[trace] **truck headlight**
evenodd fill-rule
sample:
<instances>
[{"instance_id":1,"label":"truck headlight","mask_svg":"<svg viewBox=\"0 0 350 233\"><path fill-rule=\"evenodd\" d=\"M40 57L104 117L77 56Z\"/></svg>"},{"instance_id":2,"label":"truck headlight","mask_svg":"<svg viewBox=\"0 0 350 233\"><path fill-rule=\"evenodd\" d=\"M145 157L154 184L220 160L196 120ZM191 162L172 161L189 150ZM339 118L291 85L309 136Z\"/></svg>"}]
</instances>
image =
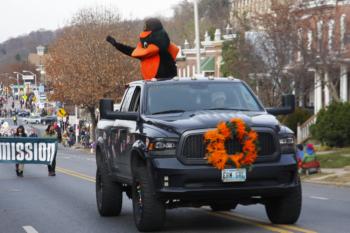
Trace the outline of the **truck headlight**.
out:
<instances>
[{"instance_id":1,"label":"truck headlight","mask_svg":"<svg viewBox=\"0 0 350 233\"><path fill-rule=\"evenodd\" d=\"M147 147L149 152L151 152L151 154L158 155L175 155L176 151L177 144L177 140L174 140L166 138L156 138L154 139L150 139Z\"/></svg>"},{"instance_id":2,"label":"truck headlight","mask_svg":"<svg viewBox=\"0 0 350 233\"><path fill-rule=\"evenodd\" d=\"M294 136L290 136L285 138L280 138L280 145L286 145L290 144L289 145L293 144L293 146L295 142L294 141Z\"/></svg>"},{"instance_id":3,"label":"truck headlight","mask_svg":"<svg viewBox=\"0 0 350 233\"><path fill-rule=\"evenodd\" d=\"M155 142L154 145L154 149L159 150L171 149L175 149L176 147L176 146L175 142L167 142L157 141L159 142Z\"/></svg>"},{"instance_id":4,"label":"truck headlight","mask_svg":"<svg viewBox=\"0 0 350 233\"><path fill-rule=\"evenodd\" d=\"M294 135L281 135L279 141L282 155L283 154L295 154L295 139Z\"/></svg>"}]
</instances>

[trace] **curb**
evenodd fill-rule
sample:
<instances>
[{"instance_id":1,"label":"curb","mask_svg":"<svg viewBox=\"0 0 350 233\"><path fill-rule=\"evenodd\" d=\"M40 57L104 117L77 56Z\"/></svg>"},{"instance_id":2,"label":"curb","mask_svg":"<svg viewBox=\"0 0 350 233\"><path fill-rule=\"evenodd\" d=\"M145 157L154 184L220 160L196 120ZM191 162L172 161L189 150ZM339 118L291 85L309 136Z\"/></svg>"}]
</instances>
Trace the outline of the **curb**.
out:
<instances>
[{"instance_id":1,"label":"curb","mask_svg":"<svg viewBox=\"0 0 350 233\"><path fill-rule=\"evenodd\" d=\"M341 187L350 187L350 181L349 183L333 182L322 181L306 180L302 180L302 182L307 183L320 184L325 185L329 185Z\"/></svg>"}]
</instances>

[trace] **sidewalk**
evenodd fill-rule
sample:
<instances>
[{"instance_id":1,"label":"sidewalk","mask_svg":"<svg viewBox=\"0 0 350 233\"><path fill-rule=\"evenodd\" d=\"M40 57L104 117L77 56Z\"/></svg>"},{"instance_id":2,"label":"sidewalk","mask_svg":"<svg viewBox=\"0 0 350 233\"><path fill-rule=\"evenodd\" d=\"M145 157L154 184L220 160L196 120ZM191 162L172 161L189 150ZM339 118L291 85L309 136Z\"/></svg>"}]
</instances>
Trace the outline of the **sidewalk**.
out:
<instances>
[{"instance_id":1,"label":"sidewalk","mask_svg":"<svg viewBox=\"0 0 350 233\"><path fill-rule=\"evenodd\" d=\"M84 146L79 143L75 143L71 148L76 150L83 151L87 153L94 154L95 152L96 151L89 148L84 148Z\"/></svg>"},{"instance_id":2,"label":"sidewalk","mask_svg":"<svg viewBox=\"0 0 350 233\"><path fill-rule=\"evenodd\" d=\"M341 168L327 169L325 168L321 169L321 173L311 175L307 176L302 175L302 181L304 182L322 184L350 187L350 166L346 166L348 167Z\"/></svg>"}]
</instances>

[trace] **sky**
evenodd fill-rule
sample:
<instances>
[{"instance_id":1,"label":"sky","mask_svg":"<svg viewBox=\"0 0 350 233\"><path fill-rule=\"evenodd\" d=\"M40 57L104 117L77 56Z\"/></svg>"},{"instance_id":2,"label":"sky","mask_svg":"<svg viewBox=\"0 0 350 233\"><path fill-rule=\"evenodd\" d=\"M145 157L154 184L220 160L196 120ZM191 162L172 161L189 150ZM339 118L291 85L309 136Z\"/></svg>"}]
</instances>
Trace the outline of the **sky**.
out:
<instances>
[{"instance_id":1,"label":"sky","mask_svg":"<svg viewBox=\"0 0 350 233\"><path fill-rule=\"evenodd\" d=\"M98 6L102 6L113 9L117 9L123 18L135 18L142 19L151 16L160 16L170 17L172 14L172 7L183 0L0 0L0 43L10 38L13 38L22 35L41 29L53 30L67 25L72 16L80 9Z\"/></svg>"}]
</instances>

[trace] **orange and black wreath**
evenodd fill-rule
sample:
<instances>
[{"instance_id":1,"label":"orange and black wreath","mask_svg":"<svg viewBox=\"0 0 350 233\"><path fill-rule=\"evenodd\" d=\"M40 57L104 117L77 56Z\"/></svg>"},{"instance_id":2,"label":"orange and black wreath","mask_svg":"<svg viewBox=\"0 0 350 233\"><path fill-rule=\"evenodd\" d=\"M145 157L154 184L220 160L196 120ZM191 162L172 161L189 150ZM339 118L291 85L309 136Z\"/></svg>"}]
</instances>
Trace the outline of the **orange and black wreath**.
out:
<instances>
[{"instance_id":1,"label":"orange and black wreath","mask_svg":"<svg viewBox=\"0 0 350 233\"><path fill-rule=\"evenodd\" d=\"M206 151L207 149L207 154L206 158L208 162L218 169L222 170L228 166L234 166L237 168L245 167L249 167L253 164L256 159L257 155L257 133L245 124L244 121L238 118L233 118L226 122L220 122L214 130L207 131L204 136L205 141L207 144ZM230 139L237 140L242 146L242 151L238 152L234 154L228 154L225 147L225 142Z\"/></svg>"}]
</instances>

